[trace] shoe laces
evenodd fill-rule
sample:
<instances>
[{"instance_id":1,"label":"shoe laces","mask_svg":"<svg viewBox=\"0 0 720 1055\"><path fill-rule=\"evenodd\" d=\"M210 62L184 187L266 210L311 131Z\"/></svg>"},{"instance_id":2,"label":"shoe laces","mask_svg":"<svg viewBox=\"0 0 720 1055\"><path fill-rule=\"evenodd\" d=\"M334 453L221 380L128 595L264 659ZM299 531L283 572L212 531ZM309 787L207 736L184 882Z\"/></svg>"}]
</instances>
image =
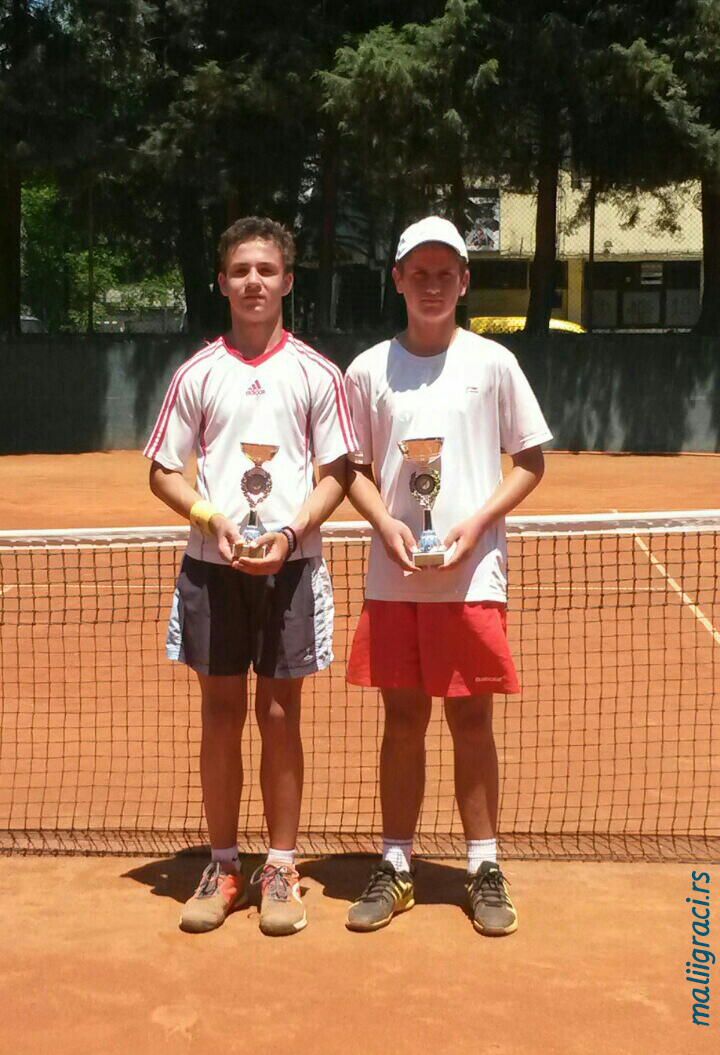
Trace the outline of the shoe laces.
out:
<instances>
[{"instance_id":1,"label":"shoe laces","mask_svg":"<svg viewBox=\"0 0 720 1055\"><path fill-rule=\"evenodd\" d=\"M213 896L216 892L223 878L231 874L223 868L222 862L216 861L210 863L203 872L195 896L200 898Z\"/></svg>"},{"instance_id":2,"label":"shoe laces","mask_svg":"<svg viewBox=\"0 0 720 1055\"><path fill-rule=\"evenodd\" d=\"M494 907L502 907L509 904L510 900L504 885L510 881L506 880L499 868L494 868L483 871L478 871L472 878L468 885L470 895L473 900L481 899L484 904Z\"/></svg>"},{"instance_id":3,"label":"shoe laces","mask_svg":"<svg viewBox=\"0 0 720 1055\"><path fill-rule=\"evenodd\" d=\"M368 885L359 900L366 902L382 901L389 893L395 896L399 891L399 875L392 865L387 862L382 862L373 869Z\"/></svg>"},{"instance_id":4,"label":"shoe laces","mask_svg":"<svg viewBox=\"0 0 720 1055\"><path fill-rule=\"evenodd\" d=\"M260 882L262 890L262 896L278 901L287 901L291 898L293 884L297 877L297 872L289 865L275 865L267 864L258 867L251 878L251 885Z\"/></svg>"}]
</instances>

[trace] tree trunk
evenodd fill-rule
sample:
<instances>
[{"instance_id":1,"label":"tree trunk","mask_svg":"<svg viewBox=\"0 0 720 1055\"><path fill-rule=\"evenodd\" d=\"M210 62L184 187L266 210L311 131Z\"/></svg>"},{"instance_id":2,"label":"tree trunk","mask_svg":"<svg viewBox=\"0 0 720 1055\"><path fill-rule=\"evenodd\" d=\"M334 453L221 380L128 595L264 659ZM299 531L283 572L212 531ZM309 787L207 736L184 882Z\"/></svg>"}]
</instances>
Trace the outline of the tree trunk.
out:
<instances>
[{"instance_id":1,"label":"tree trunk","mask_svg":"<svg viewBox=\"0 0 720 1055\"><path fill-rule=\"evenodd\" d=\"M404 313L404 301L397 293L392 275L395 262L395 255L399 238L403 228L404 205L396 199L393 211L390 232L389 254L386 264L384 286L384 293L381 316L383 324L390 326L403 325L401 320Z\"/></svg>"},{"instance_id":2,"label":"tree trunk","mask_svg":"<svg viewBox=\"0 0 720 1055\"><path fill-rule=\"evenodd\" d=\"M555 292L556 263L557 191L559 175L560 149L559 134L559 115L555 109L547 108L543 113L541 122L538 164L538 192L536 222L536 249L531 271L530 298L525 333L540 337L547 336Z\"/></svg>"},{"instance_id":3,"label":"tree trunk","mask_svg":"<svg viewBox=\"0 0 720 1055\"><path fill-rule=\"evenodd\" d=\"M94 310L95 288L94 272L95 254L94 204L93 186L91 182L88 192L88 277L87 300L87 333L91 335L94 331Z\"/></svg>"},{"instance_id":4,"label":"tree trunk","mask_svg":"<svg viewBox=\"0 0 720 1055\"><path fill-rule=\"evenodd\" d=\"M178 248L185 293L188 332L195 335L208 335L212 329L212 302L210 286L211 273L208 264L204 228L203 211L195 188L188 184L179 187Z\"/></svg>"},{"instance_id":5,"label":"tree trunk","mask_svg":"<svg viewBox=\"0 0 720 1055\"><path fill-rule=\"evenodd\" d=\"M451 189L451 194L450 209L453 222L464 238L467 233L467 219L466 212L467 194L461 164L462 163L458 162Z\"/></svg>"},{"instance_id":6,"label":"tree trunk","mask_svg":"<svg viewBox=\"0 0 720 1055\"><path fill-rule=\"evenodd\" d=\"M226 225L229 227L242 216L241 195L238 187L232 187L229 191L227 197L227 202Z\"/></svg>"},{"instance_id":7,"label":"tree trunk","mask_svg":"<svg viewBox=\"0 0 720 1055\"><path fill-rule=\"evenodd\" d=\"M301 153L291 160L291 169L288 175L286 184L287 198L281 219L292 231L300 207L305 163L305 156Z\"/></svg>"},{"instance_id":8,"label":"tree trunk","mask_svg":"<svg viewBox=\"0 0 720 1055\"><path fill-rule=\"evenodd\" d=\"M597 180L594 171L591 177L589 200L589 237L587 279L585 291L587 299L587 305L585 315L585 324L588 332L592 334L594 325L595 264L596 218L597 194Z\"/></svg>"},{"instance_id":9,"label":"tree trunk","mask_svg":"<svg viewBox=\"0 0 720 1055\"><path fill-rule=\"evenodd\" d=\"M332 292L335 257L337 194L338 145L336 131L326 130L323 143L321 179L322 184L322 212L319 254L319 268L315 325L318 330L329 330L331 326Z\"/></svg>"},{"instance_id":10,"label":"tree trunk","mask_svg":"<svg viewBox=\"0 0 720 1055\"><path fill-rule=\"evenodd\" d=\"M21 181L17 166L12 158L0 158L0 336L17 336L20 332L21 298L21 252L20 248L21 214Z\"/></svg>"},{"instance_id":11,"label":"tree trunk","mask_svg":"<svg viewBox=\"0 0 720 1055\"><path fill-rule=\"evenodd\" d=\"M716 337L720 336L720 183L717 179L703 178L701 182L703 246L703 292L700 316L693 331L699 335Z\"/></svg>"}]
</instances>

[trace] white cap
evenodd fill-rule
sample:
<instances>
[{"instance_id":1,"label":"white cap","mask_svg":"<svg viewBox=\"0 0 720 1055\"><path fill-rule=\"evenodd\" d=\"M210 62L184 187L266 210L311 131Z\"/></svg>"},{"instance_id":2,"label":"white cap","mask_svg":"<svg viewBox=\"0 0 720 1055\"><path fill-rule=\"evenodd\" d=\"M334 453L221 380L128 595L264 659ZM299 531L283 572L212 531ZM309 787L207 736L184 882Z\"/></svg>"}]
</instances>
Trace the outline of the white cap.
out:
<instances>
[{"instance_id":1,"label":"white cap","mask_svg":"<svg viewBox=\"0 0 720 1055\"><path fill-rule=\"evenodd\" d=\"M453 223L446 219L436 216L429 216L409 226L403 233L399 239L395 261L400 260L413 250L422 244L433 242L445 244L455 251L463 260L468 261L468 253L464 240Z\"/></svg>"}]
</instances>

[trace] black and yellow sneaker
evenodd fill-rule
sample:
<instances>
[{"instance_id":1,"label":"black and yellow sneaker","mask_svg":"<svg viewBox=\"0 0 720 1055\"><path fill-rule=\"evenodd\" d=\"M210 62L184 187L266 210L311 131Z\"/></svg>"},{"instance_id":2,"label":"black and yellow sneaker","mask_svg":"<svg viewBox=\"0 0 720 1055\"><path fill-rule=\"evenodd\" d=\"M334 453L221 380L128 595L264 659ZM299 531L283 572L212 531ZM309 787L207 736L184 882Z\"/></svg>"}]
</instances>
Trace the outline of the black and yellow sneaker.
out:
<instances>
[{"instance_id":1,"label":"black and yellow sneaker","mask_svg":"<svg viewBox=\"0 0 720 1055\"><path fill-rule=\"evenodd\" d=\"M505 879L498 865L494 862L484 861L476 873L469 876L466 883L469 899L470 915L475 929L480 933L487 936L504 936L512 933L517 929L518 921L517 912L507 892Z\"/></svg>"},{"instance_id":2,"label":"black and yellow sneaker","mask_svg":"<svg viewBox=\"0 0 720 1055\"><path fill-rule=\"evenodd\" d=\"M415 905L413 880L409 871L397 871L389 861L381 861L373 870L368 885L360 897L349 909L346 925L352 931L372 931L383 927L390 923L394 915L411 909Z\"/></svg>"}]
</instances>

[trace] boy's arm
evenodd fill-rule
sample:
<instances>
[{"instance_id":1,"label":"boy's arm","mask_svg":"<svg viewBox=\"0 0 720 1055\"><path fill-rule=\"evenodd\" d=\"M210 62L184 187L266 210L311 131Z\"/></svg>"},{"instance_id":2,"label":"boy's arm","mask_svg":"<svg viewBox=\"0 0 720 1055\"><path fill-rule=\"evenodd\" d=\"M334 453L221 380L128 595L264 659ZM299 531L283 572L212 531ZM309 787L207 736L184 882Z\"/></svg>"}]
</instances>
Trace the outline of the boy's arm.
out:
<instances>
[{"instance_id":1,"label":"boy's arm","mask_svg":"<svg viewBox=\"0 0 720 1055\"><path fill-rule=\"evenodd\" d=\"M478 512L452 529L445 540L445 545L449 548L453 543L457 543L453 556L437 569L443 571L454 567L467 557L473 550L481 535L497 520L507 514L532 492L539 483L544 473L544 457L541 447L537 446L526 449L512 456L513 466L511 470L489 499Z\"/></svg>"},{"instance_id":2,"label":"boy's arm","mask_svg":"<svg viewBox=\"0 0 720 1055\"><path fill-rule=\"evenodd\" d=\"M373 451L371 413L372 398L371 393L372 385L365 357L361 356L352 363L346 375L346 389L358 443L357 451L349 464L349 483L348 496L358 512L368 520L383 543L389 557L407 572L416 571L410 559L416 542L408 526L392 517L386 508L375 482L372 467Z\"/></svg>"},{"instance_id":3,"label":"boy's arm","mask_svg":"<svg viewBox=\"0 0 720 1055\"><path fill-rule=\"evenodd\" d=\"M154 460L150 468L149 480L151 491L167 505L182 517L189 520L190 511L195 503L202 500L202 496L190 485L179 470L170 470ZM216 538L219 552L231 564L233 559L233 549L235 542L240 539L239 527L218 511L209 521L209 529Z\"/></svg>"},{"instance_id":4,"label":"boy's arm","mask_svg":"<svg viewBox=\"0 0 720 1055\"><path fill-rule=\"evenodd\" d=\"M305 535L312 533L330 516L339 505L347 492L347 460L345 455L335 460L318 467L318 483L292 522L288 525L295 534L299 543ZM233 566L246 573L257 575L276 574L289 555L289 541L283 532L268 532L256 539L255 546L269 546L264 558L239 558L233 562Z\"/></svg>"},{"instance_id":5,"label":"boy's arm","mask_svg":"<svg viewBox=\"0 0 720 1055\"><path fill-rule=\"evenodd\" d=\"M349 463L349 484L348 495L353 505L360 514L368 520L381 539L389 557L407 571L417 571L411 561L411 557L416 541L409 527L401 521L395 519L391 516L383 502L375 482L371 465L357 465Z\"/></svg>"}]
</instances>

